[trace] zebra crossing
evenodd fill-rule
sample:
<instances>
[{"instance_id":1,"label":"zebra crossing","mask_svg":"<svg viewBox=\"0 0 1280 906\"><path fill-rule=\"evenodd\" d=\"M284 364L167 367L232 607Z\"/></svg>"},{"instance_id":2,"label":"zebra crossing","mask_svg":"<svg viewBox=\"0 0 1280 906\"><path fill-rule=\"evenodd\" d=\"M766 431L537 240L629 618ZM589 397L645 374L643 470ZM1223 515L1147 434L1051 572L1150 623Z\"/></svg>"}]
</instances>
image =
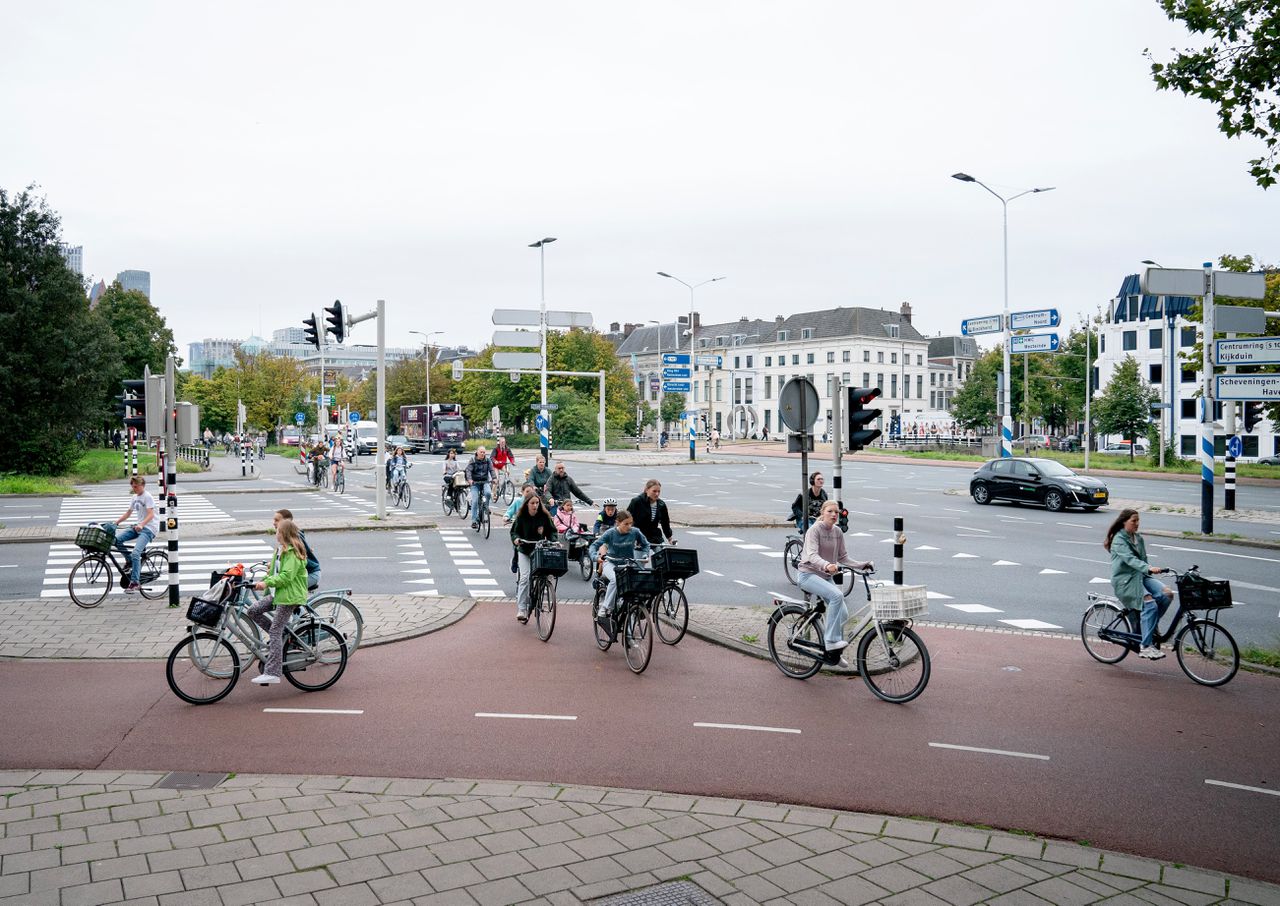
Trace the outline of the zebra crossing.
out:
<instances>
[{"instance_id":1,"label":"zebra crossing","mask_svg":"<svg viewBox=\"0 0 1280 906\"><path fill-rule=\"evenodd\" d=\"M475 597L499 597L505 594L499 586L498 581L473 547L471 538L475 536L474 532L469 533L461 529L439 529L438 533L452 561L452 565L460 577L468 595Z\"/></svg>"},{"instance_id":2,"label":"zebra crossing","mask_svg":"<svg viewBox=\"0 0 1280 906\"><path fill-rule=\"evenodd\" d=\"M95 497L62 498L57 521L57 526L80 526L92 522L113 522L128 510L133 498L127 495ZM233 517L210 502L203 494L184 494L179 496L178 513L182 524L232 522ZM157 508L161 504L157 498Z\"/></svg>"},{"instance_id":3,"label":"zebra crossing","mask_svg":"<svg viewBox=\"0 0 1280 906\"><path fill-rule=\"evenodd\" d=\"M409 578L404 579L410 594L429 596L438 596L440 592L435 588L436 580L426 556L419 534L417 530L402 530L396 532L396 554L400 560L401 574Z\"/></svg>"},{"instance_id":4,"label":"zebra crossing","mask_svg":"<svg viewBox=\"0 0 1280 906\"><path fill-rule=\"evenodd\" d=\"M183 593L197 593L209 588L210 572L235 563L248 564L270 558L273 548L268 541L251 538L227 538L201 541L182 541L179 562L179 588ZM70 543L55 543L50 545L40 596L44 598L66 598L72 568L85 553L75 545ZM124 595L123 589L118 582L113 585L111 595ZM164 544L158 543L150 546L164 550Z\"/></svg>"}]
</instances>

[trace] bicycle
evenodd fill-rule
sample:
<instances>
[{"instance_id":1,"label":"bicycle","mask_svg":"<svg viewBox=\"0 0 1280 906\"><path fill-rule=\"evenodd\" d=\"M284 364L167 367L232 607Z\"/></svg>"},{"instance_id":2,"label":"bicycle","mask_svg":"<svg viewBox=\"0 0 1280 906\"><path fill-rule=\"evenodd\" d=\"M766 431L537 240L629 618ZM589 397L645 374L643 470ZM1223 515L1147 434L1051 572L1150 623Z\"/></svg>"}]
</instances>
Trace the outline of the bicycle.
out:
<instances>
[{"instance_id":1,"label":"bicycle","mask_svg":"<svg viewBox=\"0 0 1280 906\"><path fill-rule=\"evenodd\" d=\"M115 542L114 532L91 523L78 529L75 543L84 553L72 568L68 580L68 593L77 606L86 609L97 607L113 589L116 573L123 588L131 581L132 565L130 552ZM168 592L168 560L166 552L158 548L147 548L140 558L139 591L145 599L157 599Z\"/></svg>"},{"instance_id":2,"label":"bicycle","mask_svg":"<svg viewBox=\"0 0 1280 906\"><path fill-rule=\"evenodd\" d=\"M345 465L340 459L334 463L333 489L336 493L341 494L345 492Z\"/></svg>"},{"instance_id":3,"label":"bicycle","mask_svg":"<svg viewBox=\"0 0 1280 906\"><path fill-rule=\"evenodd\" d=\"M1169 569L1176 579L1178 588L1176 613L1163 633L1157 624L1154 640L1157 648L1171 639L1180 668L1193 682L1208 686L1221 686L1231 680L1238 670L1240 657L1236 642L1227 630L1216 622L1216 613L1233 606L1228 581L1201 578L1197 564L1182 573ZM1141 648L1140 611L1124 607L1114 596L1091 592L1086 596L1091 605L1085 611L1081 625L1082 644L1094 659L1105 664L1115 664L1124 659L1130 651L1137 652ZM1197 610L1207 611L1204 617L1193 616ZM1214 611L1215 620L1208 617L1208 611Z\"/></svg>"},{"instance_id":4,"label":"bicycle","mask_svg":"<svg viewBox=\"0 0 1280 906\"><path fill-rule=\"evenodd\" d=\"M337 628L347 644L348 656L353 656L362 641L364 621L362 613L351 599L352 589L309 590L308 602L299 606L296 615L309 615ZM246 580L242 587L237 587L237 593L246 605L260 600L260 596L253 585L265 576L268 566L267 561L259 561L244 568ZM225 573L215 573L211 578L221 578ZM256 629L256 624L250 622L249 626Z\"/></svg>"},{"instance_id":5,"label":"bicycle","mask_svg":"<svg viewBox=\"0 0 1280 906\"><path fill-rule=\"evenodd\" d=\"M464 485L459 485L451 479L446 479L446 483L441 489L441 506L443 514L447 516L456 513L460 519L464 519L470 514L470 502Z\"/></svg>"},{"instance_id":6,"label":"bicycle","mask_svg":"<svg viewBox=\"0 0 1280 906\"><path fill-rule=\"evenodd\" d=\"M268 656L267 643L261 636L261 629L248 616L239 590L243 583L232 582L230 600L212 603L202 612L196 606L201 599L194 599L187 615L191 623L187 637L179 641L168 655L165 677L172 692L184 701L197 705L215 703L231 693L242 672L240 656L230 640L238 641L248 653L249 665L256 659L264 666ZM307 692L320 691L333 685L345 670L348 659L348 646L335 627L311 617L300 621L291 621L285 628L282 674L294 687ZM305 679L298 674L309 673Z\"/></svg>"},{"instance_id":7,"label":"bicycle","mask_svg":"<svg viewBox=\"0 0 1280 906\"><path fill-rule=\"evenodd\" d=\"M644 565L644 561L624 558L607 558L616 565L615 574L619 583L614 612L600 619L596 615L608 584L608 579L601 574L596 581L596 590L591 610L597 646L602 651L607 651L621 634L624 652L629 669L637 675L645 671L651 659L653 644L653 623L649 607L662 588L661 576L655 571Z\"/></svg>"},{"instance_id":8,"label":"bicycle","mask_svg":"<svg viewBox=\"0 0 1280 906\"><path fill-rule=\"evenodd\" d=\"M689 615L688 601L684 591L685 580L699 572L697 550L675 548L673 544L653 544L651 559L654 567L662 577L663 586L653 600L652 609L659 638L664 644L675 645L682 640L687 630Z\"/></svg>"},{"instance_id":9,"label":"bicycle","mask_svg":"<svg viewBox=\"0 0 1280 906\"><path fill-rule=\"evenodd\" d=\"M862 577L869 604L849 616L845 627L854 622L854 628L847 636L851 641L861 635L857 645L854 665L869 689L876 697L891 703L908 703L922 694L931 676L931 662L927 647L911 627L912 618L923 614L928 606L925 591L922 586L895 586L869 582L874 570L861 571L841 565L840 569L852 586L856 577ZM775 609L768 623L768 647L772 660L785 676L807 680L823 667L838 665L843 650L827 652L824 632L825 602L806 593L804 602L778 595L773 598Z\"/></svg>"},{"instance_id":10,"label":"bicycle","mask_svg":"<svg viewBox=\"0 0 1280 906\"><path fill-rule=\"evenodd\" d=\"M566 552L557 541L540 541L535 543L530 554L531 564L531 573L529 594L530 610L534 617L540 639L544 642L549 640L554 630L556 617L558 578L567 572L568 564Z\"/></svg>"},{"instance_id":11,"label":"bicycle","mask_svg":"<svg viewBox=\"0 0 1280 906\"><path fill-rule=\"evenodd\" d=\"M478 534L482 532L486 540L491 536L492 520L489 502L482 490L477 496L477 506L472 523L473 527Z\"/></svg>"},{"instance_id":12,"label":"bicycle","mask_svg":"<svg viewBox=\"0 0 1280 906\"><path fill-rule=\"evenodd\" d=\"M791 533L786 536L783 554L783 560L784 572L791 584L798 587L800 558L802 553L804 539L801 534ZM844 592L846 598L850 595L855 582L844 583ZM817 521L816 515L810 520L810 527Z\"/></svg>"},{"instance_id":13,"label":"bicycle","mask_svg":"<svg viewBox=\"0 0 1280 906\"><path fill-rule=\"evenodd\" d=\"M391 489L394 505L401 506L407 510L411 504L412 494L411 487L407 477L407 470L412 467L412 463L406 463L404 469L396 468L393 472L391 482Z\"/></svg>"},{"instance_id":14,"label":"bicycle","mask_svg":"<svg viewBox=\"0 0 1280 906\"><path fill-rule=\"evenodd\" d=\"M498 483L494 499L500 502L506 501L507 505L514 501L516 490L515 484L510 477L509 471L511 467L507 466L497 471L500 477Z\"/></svg>"}]
</instances>

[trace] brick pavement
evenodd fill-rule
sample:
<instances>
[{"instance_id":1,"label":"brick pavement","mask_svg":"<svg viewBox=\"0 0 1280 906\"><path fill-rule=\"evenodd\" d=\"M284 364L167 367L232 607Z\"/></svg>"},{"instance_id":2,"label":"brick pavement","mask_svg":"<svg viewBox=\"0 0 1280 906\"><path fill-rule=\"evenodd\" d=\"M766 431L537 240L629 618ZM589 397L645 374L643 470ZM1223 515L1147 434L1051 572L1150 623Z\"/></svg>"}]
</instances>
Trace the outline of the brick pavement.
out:
<instances>
[{"instance_id":1,"label":"brick pavement","mask_svg":"<svg viewBox=\"0 0 1280 906\"><path fill-rule=\"evenodd\" d=\"M183 906L421 904L575 904L675 880L689 881L724 904L1084 904L1280 904L1280 886L1063 842L972 827L760 802L554 784L420 779L230 775L208 791L158 788L162 773L0 771L0 904L68 906L118 903Z\"/></svg>"}]
</instances>

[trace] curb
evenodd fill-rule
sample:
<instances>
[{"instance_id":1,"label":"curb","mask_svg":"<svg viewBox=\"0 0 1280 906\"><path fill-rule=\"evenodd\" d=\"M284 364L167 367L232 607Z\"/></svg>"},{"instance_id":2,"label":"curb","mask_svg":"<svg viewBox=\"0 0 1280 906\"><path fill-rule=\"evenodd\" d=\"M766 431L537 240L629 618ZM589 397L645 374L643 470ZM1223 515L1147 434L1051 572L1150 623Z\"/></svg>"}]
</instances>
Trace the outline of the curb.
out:
<instances>
[{"instance_id":1,"label":"curb","mask_svg":"<svg viewBox=\"0 0 1280 906\"><path fill-rule=\"evenodd\" d=\"M1229 537L1196 533L1187 534L1168 530L1154 529L1143 529L1141 534L1152 536L1187 541L1197 541L1203 543L1215 543L1271 550L1280 550L1280 542L1246 537Z\"/></svg>"}]
</instances>

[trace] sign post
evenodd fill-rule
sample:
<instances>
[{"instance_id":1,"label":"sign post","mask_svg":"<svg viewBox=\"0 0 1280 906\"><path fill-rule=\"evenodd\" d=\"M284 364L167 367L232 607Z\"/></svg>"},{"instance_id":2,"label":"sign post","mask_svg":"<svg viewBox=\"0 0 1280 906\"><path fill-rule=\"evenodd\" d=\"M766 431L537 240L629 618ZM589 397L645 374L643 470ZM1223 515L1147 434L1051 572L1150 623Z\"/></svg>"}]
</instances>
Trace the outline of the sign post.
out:
<instances>
[{"instance_id":1,"label":"sign post","mask_svg":"<svg viewBox=\"0 0 1280 906\"><path fill-rule=\"evenodd\" d=\"M779 417L793 433L788 436L788 452L794 452L797 446L801 455L801 533L807 532L810 525L808 498L808 452L812 449L813 439L812 428L818 416L819 400L816 389L805 377L794 377L786 383L779 395Z\"/></svg>"}]
</instances>

